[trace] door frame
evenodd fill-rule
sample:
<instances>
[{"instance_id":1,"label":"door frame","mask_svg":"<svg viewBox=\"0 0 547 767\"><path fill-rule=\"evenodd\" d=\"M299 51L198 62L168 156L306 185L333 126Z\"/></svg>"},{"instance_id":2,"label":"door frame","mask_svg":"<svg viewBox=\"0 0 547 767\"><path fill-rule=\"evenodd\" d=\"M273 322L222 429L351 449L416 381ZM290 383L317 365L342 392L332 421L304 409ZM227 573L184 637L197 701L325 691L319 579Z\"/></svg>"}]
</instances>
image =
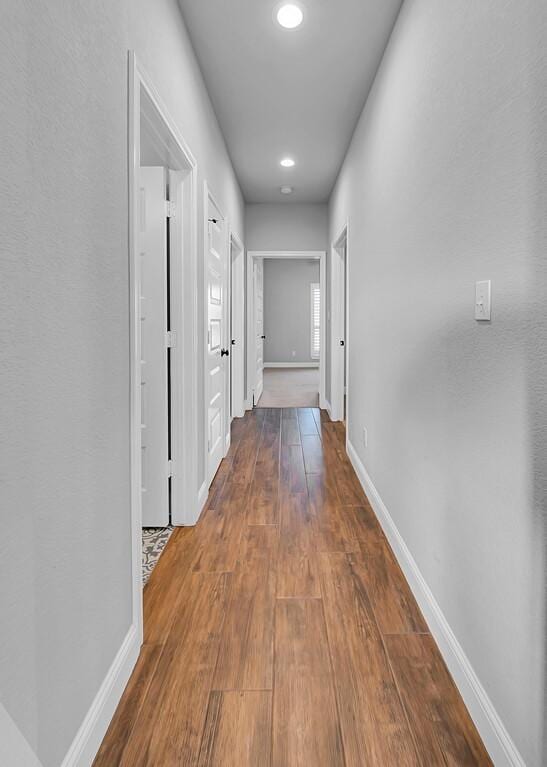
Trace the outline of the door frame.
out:
<instances>
[{"instance_id":1,"label":"door frame","mask_svg":"<svg viewBox=\"0 0 547 767\"><path fill-rule=\"evenodd\" d=\"M331 283L330 287L331 329L330 350L331 390L330 394L331 420L340 422L344 417L344 393L346 397L346 422L348 418L349 394L349 249L349 219L344 225L331 245ZM345 377L342 356L338 353L340 346L340 339L344 340L345 356ZM345 256L342 255L342 249L345 244ZM344 392L344 377L346 382L346 392ZM344 310L339 309L343 306Z\"/></svg>"},{"instance_id":2,"label":"door frame","mask_svg":"<svg viewBox=\"0 0 547 767\"><path fill-rule=\"evenodd\" d=\"M203 215L203 263L207 264L209 242L208 217L209 202L212 202L219 212L224 223L226 262L224 292L223 318L224 336L221 343L224 348L230 349L228 330L228 320L231 300L229 289L230 249L230 238L231 232L228 218L212 192L207 180L204 180ZM209 474L209 461L208 436L209 431L208 416L208 409L204 398L203 416L204 430L204 453L205 479L204 486L200 492L201 507L207 496L208 490L214 477ZM207 386L208 346L207 340L208 326L208 291L207 276L205 272L203 280L203 350L203 375L204 387ZM228 375L225 375L224 390L224 442L223 457L227 454L231 440L230 420L228 410Z\"/></svg>"},{"instance_id":3,"label":"door frame","mask_svg":"<svg viewBox=\"0 0 547 767\"><path fill-rule=\"evenodd\" d=\"M326 408L325 390L326 354L326 297L325 293L326 281L326 251L308 251L248 251L247 256L247 342L246 346L247 352L247 376L246 409L250 410L253 406L253 395L256 383L255 359L251 357L250 351L254 346L254 325L255 321L254 310L254 291L253 268L256 259L314 259L319 261L320 267L320 275L319 279L321 294L320 300L321 342L321 350L319 362L319 408Z\"/></svg>"},{"instance_id":4,"label":"door frame","mask_svg":"<svg viewBox=\"0 0 547 767\"><path fill-rule=\"evenodd\" d=\"M137 59L134 51L128 51L128 156L129 242L130 418L130 495L132 552L132 621L141 642L143 635L142 600L142 532L141 473L141 346L140 327L139 180L141 139L141 112L153 136L158 148L169 158L180 181L170 195L174 203L171 231L171 281L181 289L173 290L171 298L171 326L176 338L171 367L172 417L172 457L174 461L172 484L172 522L177 525L194 524L199 515L197 484L197 464L195 451L186 447L197 443L198 348L197 343L197 293L198 287L196 230L197 212L197 162L167 109L157 89Z\"/></svg>"},{"instance_id":5,"label":"door frame","mask_svg":"<svg viewBox=\"0 0 547 767\"><path fill-rule=\"evenodd\" d=\"M230 297L232 338L236 341L235 345L229 345L230 353L231 385L231 417L243 417L245 412L245 350L246 344L245 321L245 248L240 238L234 231L230 230ZM232 254L234 248L236 252L235 259Z\"/></svg>"}]
</instances>

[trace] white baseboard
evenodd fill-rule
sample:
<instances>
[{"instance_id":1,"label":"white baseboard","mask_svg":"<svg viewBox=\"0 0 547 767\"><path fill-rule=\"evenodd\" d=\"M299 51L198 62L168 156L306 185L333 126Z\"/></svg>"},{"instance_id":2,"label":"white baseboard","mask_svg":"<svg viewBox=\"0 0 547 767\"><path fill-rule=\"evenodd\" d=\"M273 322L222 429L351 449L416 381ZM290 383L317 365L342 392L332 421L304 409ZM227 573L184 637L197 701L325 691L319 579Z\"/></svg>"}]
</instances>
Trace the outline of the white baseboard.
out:
<instances>
[{"instance_id":1,"label":"white baseboard","mask_svg":"<svg viewBox=\"0 0 547 767\"><path fill-rule=\"evenodd\" d=\"M70 748L62 763L61 767L90 767L97 753L139 656L140 650L139 633L133 624L127 634Z\"/></svg>"},{"instance_id":2,"label":"white baseboard","mask_svg":"<svg viewBox=\"0 0 547 767\"><path fill-rule=\"evenodd\" d=\"M264 368L319 368L319 363L311 362L264 362Z\"/></svg>"},{"instance_id":3,"label":"white baseboard","mask_svg":"<svg viewBox=\"0 0 547 767\"><path fill-rule=\"evenodd\" d=\"M526 767L525 763L452 630L434 596L422 575L413 557L352 444L348 439L347 448L349 457L364 490L376 514L421 609L426 621L473 720L496 767Z\"/></svg>"},{"instance_id":4,"label":"white baseboard","mask_svg":"<svg viewBox=\"0 0 547 767\"><path fill-rule=\"evenodd\" d=\"M199 491L198 496L198 516L197 514L198 519L206 504L208 499L209 491L209 487L206 481L204 481Z\"/></svg>"}]
</instances>

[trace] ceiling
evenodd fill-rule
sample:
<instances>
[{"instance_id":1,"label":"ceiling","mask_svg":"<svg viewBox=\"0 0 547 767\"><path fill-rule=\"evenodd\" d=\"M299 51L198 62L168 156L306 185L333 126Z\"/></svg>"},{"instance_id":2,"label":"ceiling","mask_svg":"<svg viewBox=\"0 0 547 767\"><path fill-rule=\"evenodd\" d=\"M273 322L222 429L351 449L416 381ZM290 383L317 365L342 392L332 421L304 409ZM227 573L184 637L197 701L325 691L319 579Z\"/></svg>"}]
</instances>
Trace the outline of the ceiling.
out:
<instances>
[{"instance_id":1,"label":"ceiling","mask_svg":"<svg viewBox=\"0 0 547 767\"><path fill-rule=\"evenodd\" d=\"M293 31L286 31L274 21L277 0L178 0L237 174L246 202L325 202L329 197L357 120L361 112L401 4L403 0L303 0L305 15L303 26ZM290 169L280 168L279 161L285 154L295 158L296 166ZM288 184L295 188L291 195L282 195L279 187Z\"/></svg>"}]
</instances>

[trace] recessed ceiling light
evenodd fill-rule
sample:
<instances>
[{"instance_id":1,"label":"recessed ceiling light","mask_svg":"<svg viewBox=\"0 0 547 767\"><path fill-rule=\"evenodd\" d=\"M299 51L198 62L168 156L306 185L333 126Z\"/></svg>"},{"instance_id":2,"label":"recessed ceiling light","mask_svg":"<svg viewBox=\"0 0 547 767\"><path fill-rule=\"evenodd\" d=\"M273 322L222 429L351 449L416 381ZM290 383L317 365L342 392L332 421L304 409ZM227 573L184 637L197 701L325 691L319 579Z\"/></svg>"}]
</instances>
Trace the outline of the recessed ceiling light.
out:
<instances>
[{"instance_id":1,"label":"recessed ceiling light","mask_svg":"<svg viewBox=\"0 0 547 767\"><path fill-rule=\"evenodd\" d=\"M289 186L283 186L280 188L280 192L285 195L291 194L293 191L293 187Z\"/></svg>"},{"instance_id":2,"label":"recessed ceiling light","mask_svg":"<svg viewBox=\"0 0 547 767\"><path fill-rule=\"evenodd\" d=\"M295 160L289 157L284 157L280 162L281 166L288 168L293 167L295 164Z\"/></svg>"},{"instance_id":3,"label":"recessed ceiling light","mask_svg":"<svg viewBox=\"0 0 547 767\"><path fill-rule=\"evenodd\" d=\"M302 23L304 15L301 7L294 3L284 3L278 8L276 17L279 24L286 29L292 30L298 28Z\"/></svg>"}]
</instances>

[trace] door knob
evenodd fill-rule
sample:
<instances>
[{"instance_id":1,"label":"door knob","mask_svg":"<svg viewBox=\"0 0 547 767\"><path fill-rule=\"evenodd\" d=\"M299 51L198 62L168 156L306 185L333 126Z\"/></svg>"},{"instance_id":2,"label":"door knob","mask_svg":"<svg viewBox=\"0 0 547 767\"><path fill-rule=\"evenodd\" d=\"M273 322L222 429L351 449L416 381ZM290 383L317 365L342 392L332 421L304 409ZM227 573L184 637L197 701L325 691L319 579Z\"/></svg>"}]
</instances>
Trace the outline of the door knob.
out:
<instances>
[{"instance_id":1,"label":"door knob","mask_svg":"<svg viewBox=\"0 0 547 767\"><path fill-rule=\"evenodd\" d=\"M224 356L229 356L229 350L227 349L221 349L221 357Z\"/></svg>"},{"instance_id":2,"label":"door knob","mask_svg":"<svg viewBox=\"0 0 547 767\"><path fill-rule=\"evenodd\" d=\"M340 346L344 347L345 346L345 342L344 340L340 340Z\"/></svg>"},{"instance_id":3,"label":"door knob","mask_svg":"<svg viewBox=\"0 0 547 767\"><path fill-rule=\"evenodd\" d=\"M261 339L266 339L266 336L265 335L261 335Z\"/></svg>"}]
</instances>

